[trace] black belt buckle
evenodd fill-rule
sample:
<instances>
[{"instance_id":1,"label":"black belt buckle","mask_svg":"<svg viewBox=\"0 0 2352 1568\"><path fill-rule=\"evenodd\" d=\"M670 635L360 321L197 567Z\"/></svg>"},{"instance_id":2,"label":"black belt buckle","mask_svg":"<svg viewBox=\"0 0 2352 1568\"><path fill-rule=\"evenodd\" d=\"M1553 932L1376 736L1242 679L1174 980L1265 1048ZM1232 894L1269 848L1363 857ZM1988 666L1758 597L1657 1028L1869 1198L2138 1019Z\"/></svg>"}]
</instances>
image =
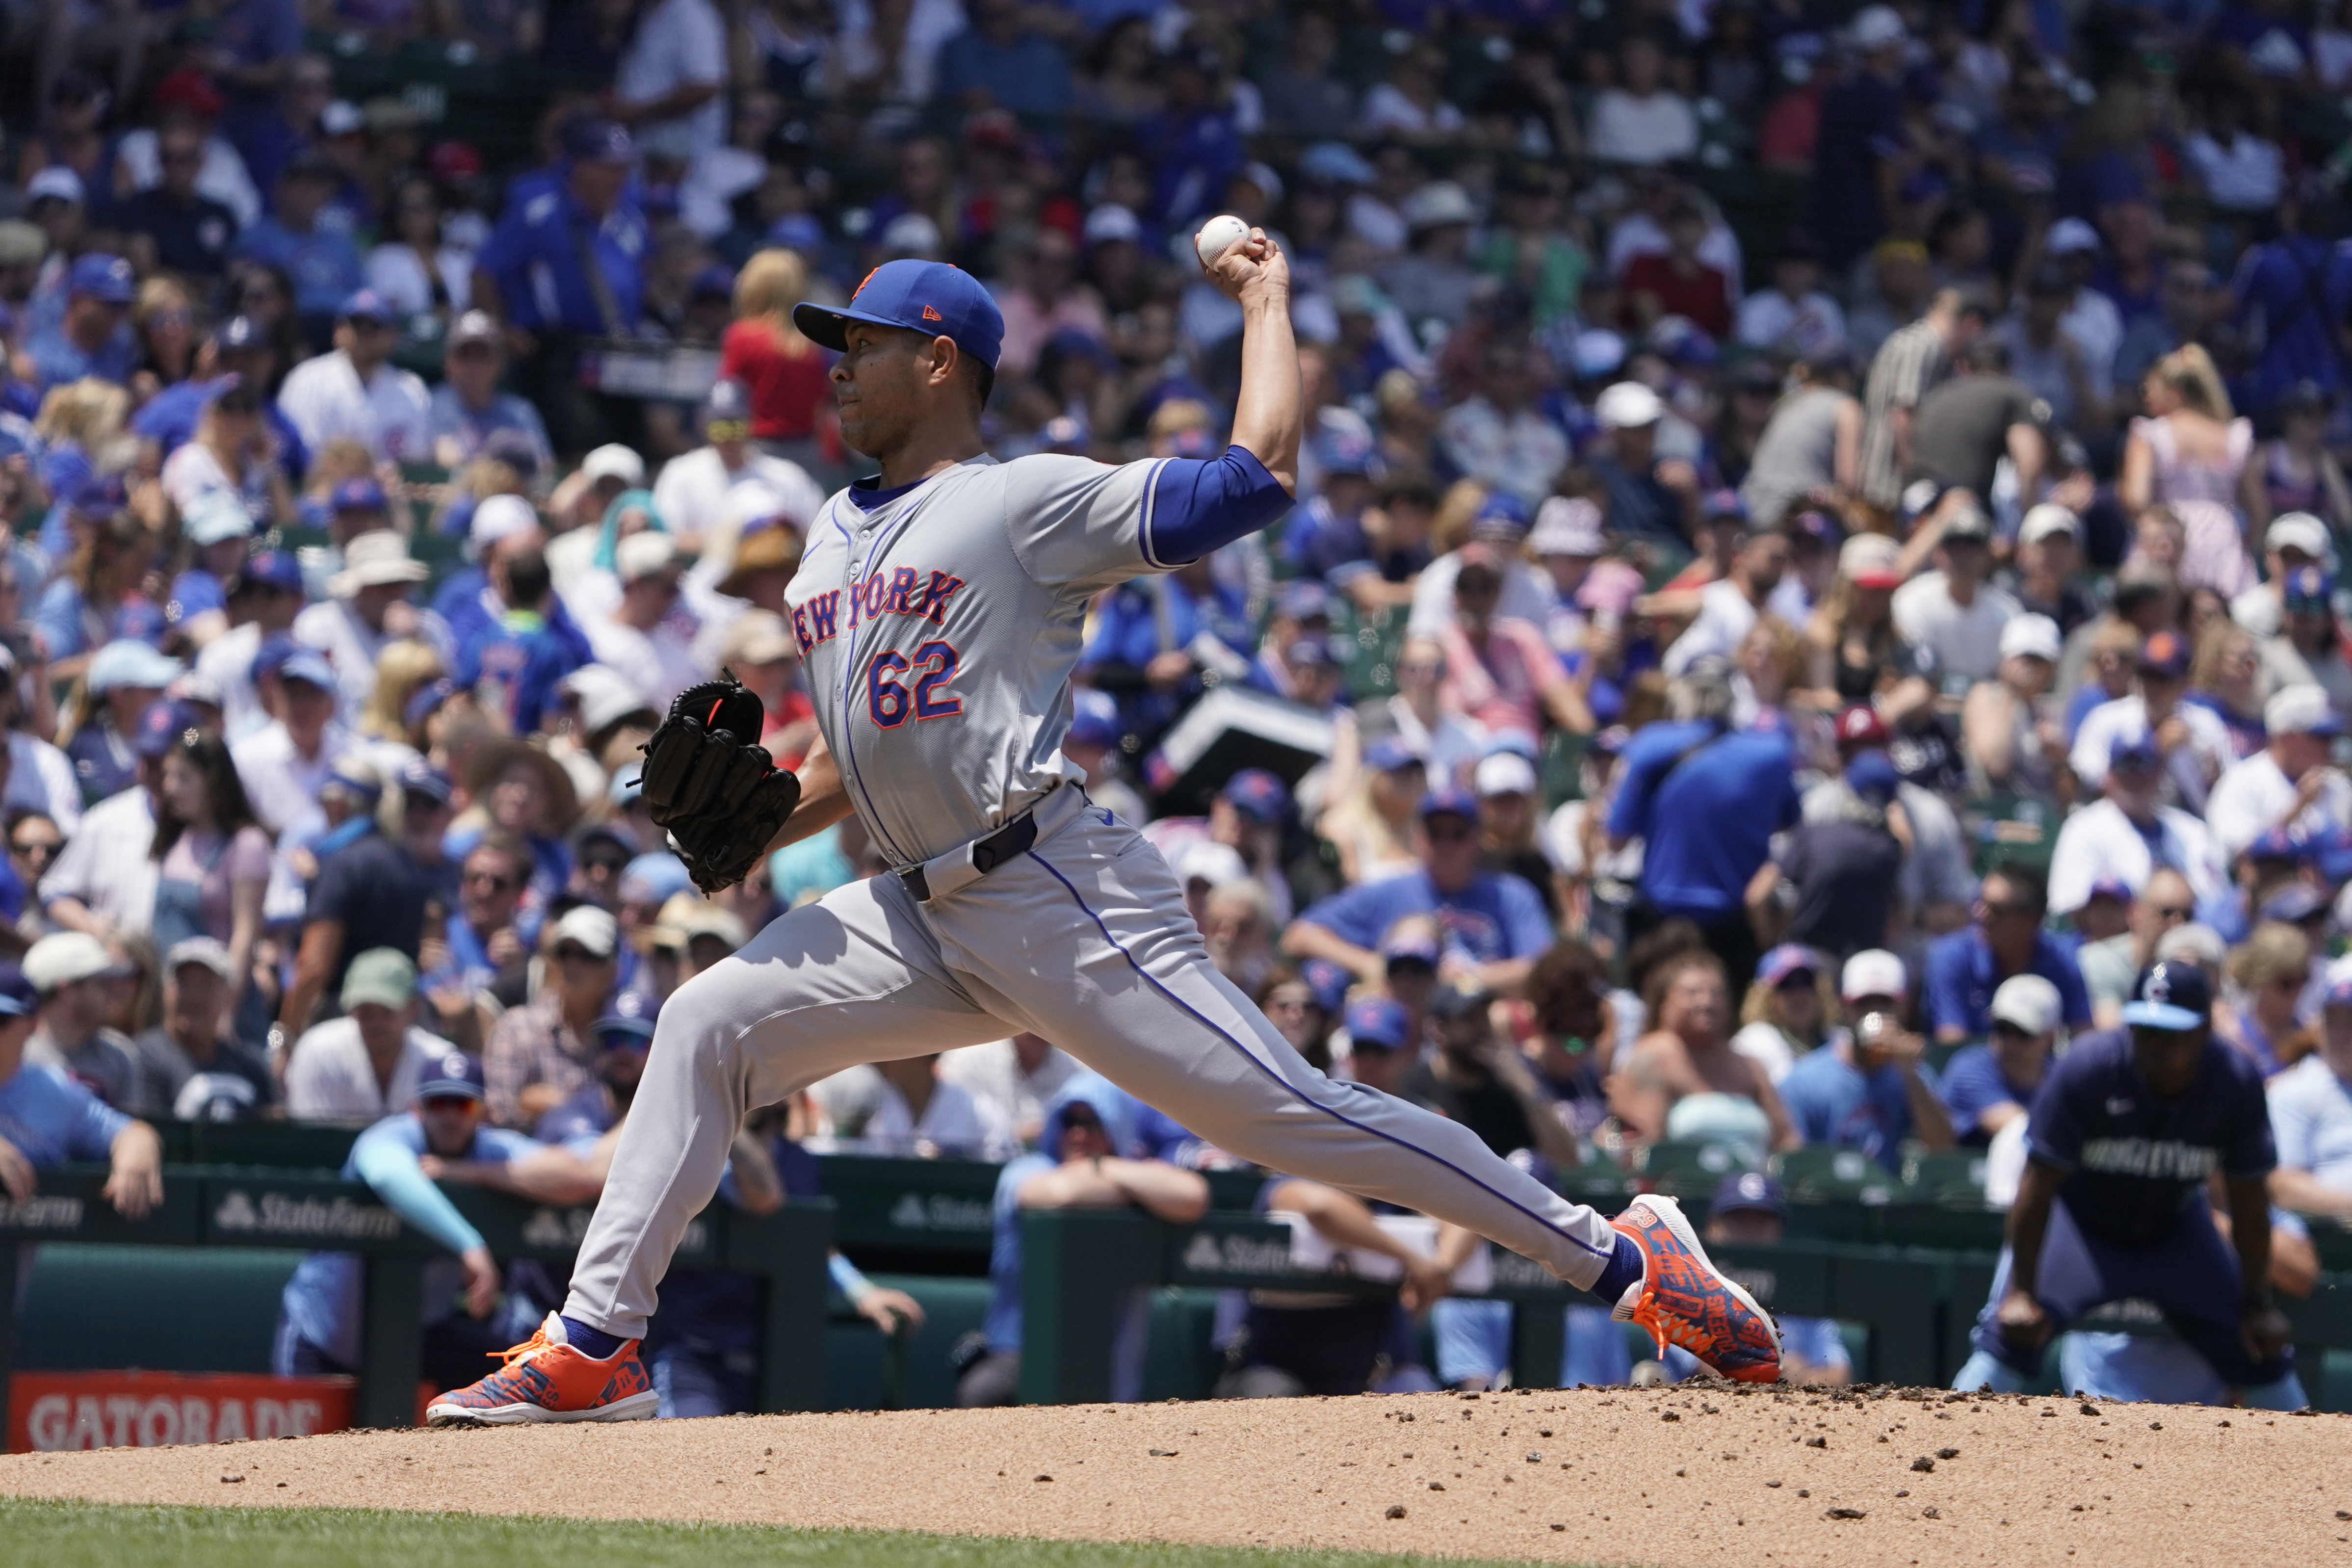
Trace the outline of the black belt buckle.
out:
<instances>
[{"instance_id":1,"label":"black belt buckle","mask_svg":"<svg viewBox=\"0 0 2352 1568\"><path fill-rule=\"evenodd\" d=\"M1024 813L1020 818L973 847L972 864L982 875L986 875L1006 861L1026 851L1035 843L1037 832L1034 813Z\"/></svg>"},{"instance_id":2,"label":"black belt buckle","mask_svg":"<svg viewBox=\"0 0 2352 1568\"><path fill-rule=\"evenodd\" d=\"M1029 849L1036 840L1037 827L1033 812L1027 812L1009 825L972 845L971 862L980 875L987 875L1003 864ZM906 889L919 902L929 903L931 896L922 863L903 868L897 873Z\"/></svg>"}]
</instances>

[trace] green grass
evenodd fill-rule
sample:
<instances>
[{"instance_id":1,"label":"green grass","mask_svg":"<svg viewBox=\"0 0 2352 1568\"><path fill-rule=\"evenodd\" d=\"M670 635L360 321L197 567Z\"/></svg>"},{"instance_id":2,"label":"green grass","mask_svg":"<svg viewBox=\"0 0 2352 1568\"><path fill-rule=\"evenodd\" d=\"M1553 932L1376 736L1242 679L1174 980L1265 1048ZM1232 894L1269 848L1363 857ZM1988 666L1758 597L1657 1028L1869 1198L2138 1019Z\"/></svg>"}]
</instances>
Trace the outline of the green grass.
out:
<instances>
[{"instance_id":1,"label":"green grass","mask_svg":"<svg viewBox=\"0 0 2352 1568\"><path fill-rule=\"evenodd\" d=\"M937 1536L912 1532L797 1530L753 1526L509 1518L356 1510L164 1507L0 1500L0 1563L50 1568L388 1568L469 1563L489 1568L1397 1568L1431 1560L1391 1554Z\"/></svg>"}]
</instances>

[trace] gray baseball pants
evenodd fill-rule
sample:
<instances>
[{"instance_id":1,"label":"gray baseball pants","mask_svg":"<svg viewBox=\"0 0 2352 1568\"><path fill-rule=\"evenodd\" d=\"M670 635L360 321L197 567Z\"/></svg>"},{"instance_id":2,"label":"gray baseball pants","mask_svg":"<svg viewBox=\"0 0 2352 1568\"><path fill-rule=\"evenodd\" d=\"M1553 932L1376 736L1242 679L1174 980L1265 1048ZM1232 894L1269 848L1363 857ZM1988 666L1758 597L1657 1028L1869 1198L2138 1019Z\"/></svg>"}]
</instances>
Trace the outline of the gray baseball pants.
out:
<instances>
[{"instance_id":1,"label":"gray baseball pants","mask_svg":"<svg viewBox=\"0 0 2352 1568\"><path fill-rule=\"evenodd\" d=\"M657 1287L689 1220L711 1199L745 1114L852 1065L944 1050L1032 1030L1223 1150L1273 1169L1458 1223L1533 1259L1579 1287L1596 1280L1614 1245L1609 1222L1496 1157L1465 1127L1362 1086L1330 1079L1303 1061L1243 993L1211 965L1172 868L1134 829L1091 805L1045 826L1030 851L922 904L891 874L849 884L772 922L737 953L688 983L665 1005L604 1190L577 1258L565 1314L622 1338L641 1337L656 1305Z\"/></svg>"}]
</instances>

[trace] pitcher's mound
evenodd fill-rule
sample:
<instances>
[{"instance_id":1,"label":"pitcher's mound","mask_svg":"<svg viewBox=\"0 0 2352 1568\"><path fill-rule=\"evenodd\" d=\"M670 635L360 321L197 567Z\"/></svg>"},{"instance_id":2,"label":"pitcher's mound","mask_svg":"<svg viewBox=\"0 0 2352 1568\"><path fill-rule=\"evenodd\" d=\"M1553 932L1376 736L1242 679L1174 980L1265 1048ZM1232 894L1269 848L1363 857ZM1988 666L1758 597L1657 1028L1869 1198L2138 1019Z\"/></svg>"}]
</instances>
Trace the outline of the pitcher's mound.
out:
<instances>
[{"instance_id":1,"label":"pitcher's mound","mask_svg":"<svg viewBox=\"0 0 2352 1568\"><path fill-rule=\"evenodd\" d=\"M1894 1390L1743 1389L1714 1384L1674 1388L780 1416L489 1430L373 1432L238 1445L0 1458L0 1493L122 1502L337 1506L904 1529L972 1534L1349 1548L1590 1563L1927 1565L2352 1563L2352 1424L2339 1417Z\"/></svg>"}]
</instances>

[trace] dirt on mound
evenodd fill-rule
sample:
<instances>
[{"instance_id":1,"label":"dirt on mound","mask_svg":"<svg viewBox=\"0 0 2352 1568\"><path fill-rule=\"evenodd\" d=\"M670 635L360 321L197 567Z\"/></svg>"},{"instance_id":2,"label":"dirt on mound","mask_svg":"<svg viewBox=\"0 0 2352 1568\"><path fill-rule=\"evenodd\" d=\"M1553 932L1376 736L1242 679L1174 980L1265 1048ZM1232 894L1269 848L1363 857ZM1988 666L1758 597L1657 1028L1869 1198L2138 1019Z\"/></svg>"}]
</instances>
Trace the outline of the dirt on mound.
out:
<instances>
[{"instance_id":1,"label":"dirt on mound","mask_svg":"<svg viewBox=\"0 0 2352 1568\"><path fill-rule=\"evenodd\" d=\"M499 1430L352 1433L239 1445L0 1458L0 1493L122 1502L340 1506L919 1530L959 1533L1361 1549L1596 1563L1950 1564L2185 1563L2352 1562L2352 1424L2340 1417L1893 1390L1741 1389L1713 1384L1669 1388L751 1417Z\"/></svg>"}]
</instances>

